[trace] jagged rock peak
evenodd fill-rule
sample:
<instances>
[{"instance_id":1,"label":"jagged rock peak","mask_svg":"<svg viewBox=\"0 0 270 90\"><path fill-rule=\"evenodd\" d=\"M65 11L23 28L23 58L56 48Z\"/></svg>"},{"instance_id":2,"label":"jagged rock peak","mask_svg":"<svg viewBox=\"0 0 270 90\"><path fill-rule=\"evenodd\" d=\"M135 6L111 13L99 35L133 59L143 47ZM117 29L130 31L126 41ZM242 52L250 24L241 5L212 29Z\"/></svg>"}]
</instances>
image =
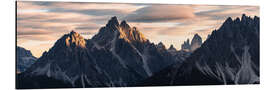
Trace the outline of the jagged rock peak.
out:
<instances>
[{"instance_id":1,"label":"jagged rock peak","mask_svg":"<svg viewBox=\"0 0 270 90\"><path fill-rule=\"evenodd\" d=\"M78 33L73 30L72 29L70 33L68 34L70 35L76 36L76 37L81 35L78 34L80 33Z\"/></svg>"},{"instance_id":2,"label":"jagged rock peak","mask_svg":"<svg viewBox=\"0 0 270 90\"><path fill-rule=\"evenodd\" d=\"M69 34L65 34L60 40L65 40L65 45L69 47L80 47L84 48L86 44L86 42L84 38L78 33L72 30Z\"/></svg>"},{"instance_id":3,"label":"jagged rock peak","mask_svg":"<svg viewBox=\"0 0 270 90\"><path fill-rule=\"evenodd\" d=\"M225 20L224 24L229 24L233 22L232 18L230 17L229 17Z\"/></svg>"},{"instance_id":4,"label":"jagged rock peak","mask_svg":"<svg viewBox=\"0 0 270 90\"><path fill-rule=\"evenodd\" d=\"M130 33L132 29L131 28L127 23L125 20L123 20L120 25L121 30L124 32L126 33L124 34L129 34Z\"/></svg>"},{"instance_id":5,"label":"jagged rock peak","mask_svg":"<svg viewBox=\"0 0 270 90\"><path fill-rule=\"evenodd\" d=\"M136 27L134 27L130 30L133 31L129 33L133 33L131 35L133 36L133 40L144 42L148 41L147 40L144 35L140 32L138 31Z\"/></svg>"},{"instance_id":6,"label":"jagged rock peak","mask_svg":"<svg viewBox=\"0 0 270 90\"><path fill-rule=\"evenodd\" d=\"M193 38L191 42L191 51L194 51L202 45L202 38L196 33Z\"/></svg>"},{"instance_id":7,"label":"jagged rock peak","mask_svg":"<svg viewBox=\"0 0 270 90\"><path fill-rule=\"evenodd\" d=\"M171 51L177 51L175 47L172 45L171 44L168 50Z\"/></svg>"},{"instance_id":8,"label":"jagged rock peak","mask_svg":"<svg viewBox=\"0 0 270 90\"><path fill-rule=\"evenodd\" d=\"M119 25L119 24L118 20L116 16L112 17L111 18L106 25L106 27L118 27Z\"/></svg>"},{"instance_id":9,"label":"jagged rock peak","mask_svg":"<svg viewBox=\"0 0 270 90\"><path fill-rule=\"evenodd\" d=\"M241 18L241 22L247 24L252 22L257 24L259 24L259 17L258 16L254 16L253 18L249 16L246 16L244 13ZM254 21L255 21L256 22L254 22Z\"/></svg>"},{"instance_id":10,"label":"jagged rock peak","mask_svg":"<svg viewBox=\"0 0 270 90\"><path fill-rule=\"evenodd\" d=\"M189 39L188 39L185 41L184 42L181 46L181 50L184 51L189 52L193 52L194 51L202 45L202 40L201 36L198 36L200 35L196 33L193 37L191 42L191 44Z\"/></svg>"},{"instance_id":11,"label":"jagged rock peak","mask_svg":"<svg viewBox=\"0 0 270 90\"><path fill-rule=\"evenodd\" d=\"M188 39L185 41L184 42L181 46L181 50L183 51L190 52L191 47L190 42L190 40Z\"/></svg>"},{"instance_id":12,"label":"jagged rock peak","mask_svg":"<svg viewBox=\"0 0 270 90\"><path fill-rule=\"evenodd\" d=\"M106 42L112 40L112 38L117 37L123 39L128 42L134 42L132 41L139 42L146 42L147 40L142 33L138 31L136 27L132 27L128 25L127 21L123 20L120 24L120 26L117 19L115 16L111 18L106 25L106 26L100 29L98 34L95 35L92 39L97 41L98 40L102 40ZM118 36L115 36L116 35Z\"/></svg>"},{"instance_id":13,"label":"jagged rock peak","mask_svg":"<svg viewBox=\"0 0 270 90\"><path fill-rule=\"evenodd\" d=\"M164 46L164 45L161 41L160 43L159 41L158 46Z\"/></svg>"},{"instance_id":14,"label":"jagged rock peak","mask_svg":"<svg viewBox=\"0 0 270 90\"><path fill-rule=\"evenodd\" d=\"M123 20L120 25L120 27L125 28L130 28L130 27L125 20Z\"/></svg>"},{"instance_id":15,"label":"jagged rock peak","mask_svg":"<svg viewBox=\"0 0 270 90\"><path fill-rule=\"evenodd\" d=\"M21 55L22 56L32 56L32 54L30 50L26 50L25 48L18 46L17 47L17 52L20 53L16 55L19 56Z\"/></svg>"},{"instance_id":16,"label":"jagged rock peak","mask_svg":"<svg viewBox=\"0 0 270 90\"><path fill-rule=\"evenodd\" d=\"M190 44L190 41L188 37L187 41L183 42L189 44Z\"/></svg>"},{"instance_id":17,"label":"jagged rock peak","mask_svg":"<svg viewBox=\"0 0 270 90\"><path fill-rule=\"evenodd\" d=\"M200 35L197 33L193 36L192 42L194 40L201 40L202 39Z\"/></svg>"},{"instance_id":18,"label":"jagged rock peak","mask_svg":"<svg viewBox=\"0 0 270 90\"><path fill-rule=\"evenodd\" d=\"M246 16L246 14L242 14L241 19L241 21L239 17L238 17L235 19L234 20L230 17L229 17L225 20L224 24L229 24L233 22L238 22L236 23L243 22L241 23L250 22L252 20L257 20L260 18L258 16L254 16L254 18L249 17L251 16Z\"/></svg>"},{"instance_id":19,"label":"jagged rock peak","mask_svg":"<svg viewBox=\"0 0 270 90\"><path fill-rule=\"evenodd\" d=\"M160 41L157 45L158 48L165 49L166 48L165 45L161 42Z\"/></svg>"},{"instance_id":20,"label":"jagged rock peak","mask_svg":"<svg viewBox=\"0 0 270 90\"><path fill-rule=\"evenodd\" d=\"M244 14L242 14L241 20L244 21L248 18L250 17L248 17Z\"/></svg>"},{"instance_id":21,"label":"jagged rock peak","mask_svg":"<svg viewBox=\"0 0 270 90\"><path fill-rule=\"evenodd\" d=\"M259 17L255 16L253 18L249 16L246 16L246 14L242 14L242 17L238 18L240 17L238 17L235 19L234 20L230 17L227 18L223 24L219 29L219 30L224 31L230 32L232 30L229 28L233 27L237 27L243 25L248 25L252 24L255 25L259 25Z\"/></svg>"}]
</instances>

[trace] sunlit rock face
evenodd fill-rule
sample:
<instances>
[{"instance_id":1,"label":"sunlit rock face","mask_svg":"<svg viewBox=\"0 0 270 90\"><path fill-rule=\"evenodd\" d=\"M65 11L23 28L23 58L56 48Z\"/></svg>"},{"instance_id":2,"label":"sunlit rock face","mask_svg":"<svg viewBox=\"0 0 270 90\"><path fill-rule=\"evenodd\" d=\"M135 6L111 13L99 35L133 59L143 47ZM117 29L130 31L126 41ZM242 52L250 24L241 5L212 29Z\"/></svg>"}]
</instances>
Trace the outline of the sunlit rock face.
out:
<instances>
[{"instance_id":1,"label":"sunlit rock face","mask_svg":"<svg viewBox=\"0 0 270 90\"><path fill-rule=\"evenodd\" d=\"M259 17L256 16L252 18L247 16L244 13L241 18L237 18L233 20L229 17L218 30L214 30L206 41L187 58L183 63L179 63L172 65L149 78L139 84L140 85L199 85L234 84L256 84L260 83L260 79L259 66L260 68L259 59L259 33L260 26Z\"/></svg>"},{"instance_id":2,"label":"sunlit rock face","mask_svg":"<svg viewBox=\"0 0 270 90\"><path fill-rule=\"evenodd\" d=\"M66 46L71 47L78 47L85 48L86 42L84 38L79 34L76 32L72 31L68 34L67 34L63 37L61 38L65 39L65 42Z\"/></svg>"},{"instance_id":3,"label":"sunlit rock face","mask_svg":"<svg viewBox=\"0 0 270 90\"><path fill-rule=\"evenodd\" d=\"M101 41L97 43L103 44L108 40L112 40L114 36L116 36L118 40L119 39L123 39L127 41L128 42L136 43L138 42L142 43L147 42L147 40L144 35L140 32L138 31L136 27L130 27L125 20L123 21L119 24L118 19L116 17L112 17L108 22L106 25L106 27L102 27L98 33L98 34L93 37L93 40L99 41L96 39L101 39L106 41Z\"/></svg>"}]
</instances>

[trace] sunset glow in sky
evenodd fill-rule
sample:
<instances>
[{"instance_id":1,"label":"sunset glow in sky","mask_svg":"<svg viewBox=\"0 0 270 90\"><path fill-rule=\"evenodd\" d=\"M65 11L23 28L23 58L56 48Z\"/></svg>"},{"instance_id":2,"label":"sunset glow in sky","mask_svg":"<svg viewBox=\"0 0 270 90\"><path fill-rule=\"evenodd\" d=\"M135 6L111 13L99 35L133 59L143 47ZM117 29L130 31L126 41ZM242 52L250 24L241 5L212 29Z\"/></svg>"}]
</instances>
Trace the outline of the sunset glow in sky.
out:
<instances>
[{"instance_id":1,"label":"sunset glow in sky","mask_svg":"<svg viewBox=\"0 0 270 90\"><path fill-rule=\"evenodd\" d=\"M167 48L172 44L178 49L180 49L183 42L187 39L191 39L196 32L205 40L208 34L210 34L212 30L217 29L224 21L228 17L240 17L244 13L248 16L259 16L259 6L227 6L220 5L216 6L210 5L182 5L180 4L176 5L150 4L146 4L102 3L78 2L42 2L18 1L17 4L17 45L25 48L31 51L35 57L40 57L43 52L49 50L58 39L63 35L73 30L79 33L85 37L85 38L89 39L98 32L99 28L106 25L107 21L113 16L117 16L119 22L125 19L130 26L135 26L140 31L152 42L156 43L163 42Z\"/></svg>"}]
</instances>

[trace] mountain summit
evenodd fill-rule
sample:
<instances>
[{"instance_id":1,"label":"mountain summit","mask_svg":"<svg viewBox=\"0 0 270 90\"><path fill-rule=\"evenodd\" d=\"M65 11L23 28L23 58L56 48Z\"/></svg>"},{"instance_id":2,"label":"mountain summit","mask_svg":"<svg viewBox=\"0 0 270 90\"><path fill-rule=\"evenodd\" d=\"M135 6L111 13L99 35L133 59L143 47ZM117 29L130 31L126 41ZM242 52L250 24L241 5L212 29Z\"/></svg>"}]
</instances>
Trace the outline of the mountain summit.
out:
<instances>
[{"instance_id":1,"label":"mountain summit","mask_svg":"<svg viewBox=\"0 0 270 90\"><path fill-rule=\"evenodd\" d=\"M86 43L86 42L84 38L78 33L72 30L69 34L67 34L62 37L65 41L65 44L70 47L78 47L85 48L86 46L85 47Z\"/></svg>"},{"instance_id":2,"label":"mountain summit","mask_svg":"<svg viewBox=\"0 0 270 90\"><path fill-rule=\"evenodd\" d=\"M93 38L93 40L97 41L102 44L108 42L106 41L111 41L115 36L118 39L123 39L129 42L146 42L147 40L142 33L138 31L136 27L129 27L131 26L127 24L127 21L123 20L119 26L119 23L117 17L112 17L108 22L106 25L106 27L102 27L98 33L99 34L96 34ZM99 40L103 40L104 41L99 41Z\"/></svg>"},{"instance_id":3,"label":"mountain summit","mask_svg":"<svg viewBox=\"0 0 270 90\"><path fill-rule=\"evenodd\" d=\"M191 42L191 51L194 51L202 45L202 38L197 34L195 34Z\"/></svg>"}]
</instances>

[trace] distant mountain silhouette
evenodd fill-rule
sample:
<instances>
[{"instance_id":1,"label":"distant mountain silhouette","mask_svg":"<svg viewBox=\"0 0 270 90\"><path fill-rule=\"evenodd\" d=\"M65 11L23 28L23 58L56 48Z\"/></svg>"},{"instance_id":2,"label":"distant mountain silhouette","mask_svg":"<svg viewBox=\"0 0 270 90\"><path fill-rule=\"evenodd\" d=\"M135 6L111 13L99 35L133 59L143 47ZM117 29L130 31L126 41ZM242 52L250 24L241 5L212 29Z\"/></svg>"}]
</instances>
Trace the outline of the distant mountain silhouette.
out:
<instances>
[{"instance_id":1,"label":"distant mountain silhouette","mask_svg":"<svg viewBox=\"0 0 270 90\"><path fill-rule=\"evenodd\" d=\"M196 33L192 39L191 44L188 38L186 41L185 40L181 47L181 50L184 51L189 52L193 52L194 51L202 45L202 40L201 36L200 36L197 34Z\"/></svg>"},{"instance_id":2,"label":"distant mountain silhouette","mask_svg":"<svg viewBox=\"0 0 270 90\"><path fill-rule=\"evenodd\" d=\"M23 72L33 64L37 59L37 58L32 55L31 51L27 50L22 47L17 46L16 49L17 47L16 57L17 67L17 71L15 72L19 73Z\"/></svg>"}]
</instances>

